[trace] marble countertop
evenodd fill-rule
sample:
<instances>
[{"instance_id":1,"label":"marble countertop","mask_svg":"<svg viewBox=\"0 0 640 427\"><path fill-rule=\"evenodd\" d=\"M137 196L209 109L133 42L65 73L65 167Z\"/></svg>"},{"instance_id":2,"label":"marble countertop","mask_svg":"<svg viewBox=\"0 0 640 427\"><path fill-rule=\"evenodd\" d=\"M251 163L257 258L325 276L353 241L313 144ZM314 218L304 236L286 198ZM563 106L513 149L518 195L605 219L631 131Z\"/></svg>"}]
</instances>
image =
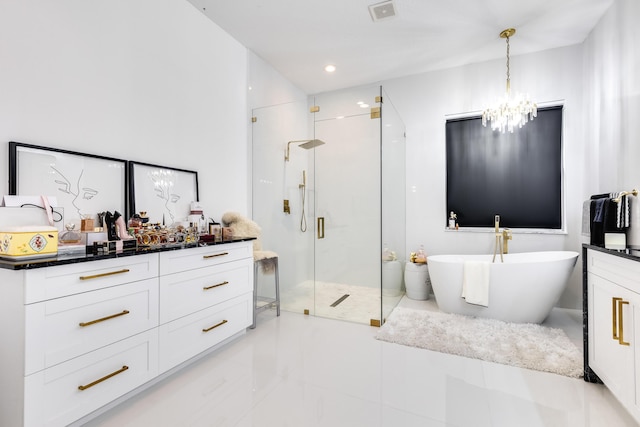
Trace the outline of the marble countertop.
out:
<instances>
[{"instance_id":1,"label":"marble countertop","mask_svg":"<svg viewBox=\"0 0 640 427\"><path fill-rule=\"evenodd\" d=\"M623 250L618 250L608 249L604 247L595 245L587 244L583 244L583 248L590 249L605 253L612 255L621 257L635 261L640 261L640 250L627 248Z\"/></svg>"},{"instance_id":2,"label":"marble countertop","mask_svg":"<svg viewBox=\"0 0 640 427\"><path fill-rule=\"evenodd\" d=\"M125 251L108 253L96 255L92 254L84 254L52 255L51 257L35 258L22 260L0 259L0 268L14 270L21 270L39 268L93 261L139 255L143 254L202 247L214 246L231 243L255 240L252 236L251 237L235 238L213 243L198 243L158 247L148 247Z\"/></svg>"}]
</instances>

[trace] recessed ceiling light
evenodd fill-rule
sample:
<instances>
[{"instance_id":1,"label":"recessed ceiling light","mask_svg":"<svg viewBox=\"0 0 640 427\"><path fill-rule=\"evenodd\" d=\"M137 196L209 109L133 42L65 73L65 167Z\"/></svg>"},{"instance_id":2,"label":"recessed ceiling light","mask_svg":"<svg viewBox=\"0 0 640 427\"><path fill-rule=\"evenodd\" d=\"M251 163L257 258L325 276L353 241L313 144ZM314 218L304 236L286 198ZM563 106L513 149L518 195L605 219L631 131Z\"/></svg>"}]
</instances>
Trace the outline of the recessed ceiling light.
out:
<instances>
[{"instance_id":1,"label":"recessed ceiling light","mask_svg":"<svg viewBox=\"0 0 640 427\"><path fill-rule=\"evenodd\" d=\"M325 66L325 68L324 68L326 72L332 73L336 71L336 66L334 65L328 64L330 65Z\"/></svg>"}]
</instances>

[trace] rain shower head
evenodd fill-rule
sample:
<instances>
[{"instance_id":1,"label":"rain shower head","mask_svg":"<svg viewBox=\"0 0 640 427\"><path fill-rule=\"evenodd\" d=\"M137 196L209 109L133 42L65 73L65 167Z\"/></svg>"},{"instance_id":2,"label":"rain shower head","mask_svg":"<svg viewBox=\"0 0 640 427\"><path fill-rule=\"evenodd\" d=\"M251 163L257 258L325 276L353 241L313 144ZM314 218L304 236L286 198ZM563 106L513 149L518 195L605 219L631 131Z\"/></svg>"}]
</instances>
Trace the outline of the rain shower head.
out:
<instances>
[{"instance_id":1,"label":"rain shower head","mask_svg":"<svg viewBox=\"0 0 640 427\"><path fill-rule=\"evenodd\" d=\"M325 142L321 140L317 139L314 139L307 142L303 143L299 145L300 148L309 149L317 147L317 146L325 144Z\"/></svg>"},{"instance_id":2,"label":"rain shower head","mask_svg":"<svg viewBox=\"0 0 640 427\"><path fill-rule=\"evenodd\" d=\"M302 143L298 146L305 149L309 149L317 147L317 146L325 144L325 142L321 140L317 139L313 139L309 140L299 140L289 141L287 144L285 156L285 161L289 161L290 147L291 143Z\"/></svg>"}]
</instances>

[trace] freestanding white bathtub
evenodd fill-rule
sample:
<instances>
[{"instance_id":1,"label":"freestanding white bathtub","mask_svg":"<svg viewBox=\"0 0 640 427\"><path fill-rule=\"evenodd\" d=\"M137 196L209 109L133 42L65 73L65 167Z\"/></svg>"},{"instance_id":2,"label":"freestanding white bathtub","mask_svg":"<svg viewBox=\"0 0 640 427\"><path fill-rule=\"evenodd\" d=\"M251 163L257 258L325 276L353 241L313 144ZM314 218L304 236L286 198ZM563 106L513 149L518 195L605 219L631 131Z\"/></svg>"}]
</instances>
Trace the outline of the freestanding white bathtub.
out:
<instances>
[{"instance_id":1,"label":"freestanding white bathtub","mask_svg":"<svg viewBox=\"0 0 640 427\"><path fill-rule=\"evenodd\" d=\"M436 301L440 309L444 312L496 319L509 322L522 323L540 323L545 320L565 289L579 253L570 251L550 251L538 252L504 254L504 264L496 256L496 262L491 264L493 255L434 255L428 257L429 274ZM484 261L491 263L489 273L489 290L488 307L470 304L461 297L463 276L463 265L466 260L475 261Z\"/></svg>"}]
</instances>

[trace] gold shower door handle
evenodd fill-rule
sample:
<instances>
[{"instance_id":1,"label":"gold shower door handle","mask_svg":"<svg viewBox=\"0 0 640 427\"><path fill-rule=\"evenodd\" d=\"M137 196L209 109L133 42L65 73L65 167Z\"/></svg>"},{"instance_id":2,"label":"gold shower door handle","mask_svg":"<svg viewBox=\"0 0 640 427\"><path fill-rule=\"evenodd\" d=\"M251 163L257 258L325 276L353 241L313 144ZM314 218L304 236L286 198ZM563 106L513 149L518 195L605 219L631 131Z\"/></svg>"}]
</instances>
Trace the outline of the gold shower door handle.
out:
<instances>
[{"instance_id":1,"label":"gold shower door handle","mask_svg":"<svg viewBox=\"0 0 640 427\"><path fill-rule=\"evenodd\" d=\"M317 220L317 237L318 239L322 239L325 237L324 228L324 217L318 217Z\"/></svg>"}]
</instances>

